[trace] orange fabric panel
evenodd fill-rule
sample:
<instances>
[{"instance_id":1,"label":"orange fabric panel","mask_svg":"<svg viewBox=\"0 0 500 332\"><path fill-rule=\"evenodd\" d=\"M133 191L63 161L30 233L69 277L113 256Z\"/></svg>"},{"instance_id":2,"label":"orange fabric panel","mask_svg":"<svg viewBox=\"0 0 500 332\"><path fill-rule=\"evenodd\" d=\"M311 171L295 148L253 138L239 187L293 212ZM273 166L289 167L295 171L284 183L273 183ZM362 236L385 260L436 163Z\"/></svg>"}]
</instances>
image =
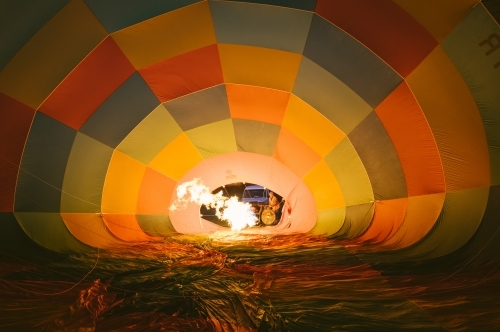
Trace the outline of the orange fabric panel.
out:
<instances>
[{"instance_id":1,"label":"orange fabric panel","mask_svg":"<svg viewBox=\"0 0 500 332\"><path fill-rule=\"evenodd\" d=\"M67 125L76 130L78 130L99 106L129 77L134 73L135 69L117 45L112 38L108 37L89 54L62 82L51 94L40 107L39 111Z\"/></svg>"},{"instance_id":2,"label":"orange fabric panel","mask_svg":"<svg viewBox=\"0 0 500 332\"><path fill-rule=\"evenodd\" d=\"M0 92L0 117L3 121L0 121L0 212L12 212L13 210L15 189L19 167L25 143L34 116L35 110Z\"/></svg>"},{"instance_id":3,"label":"orange fabric panel","mask_svg":"<svg viewBox=\"0 0 500 332\"><path fill-rule=\"evenodd\" d=\"M400 199L377 201L375 203L375 210L372 222L367 230L358 238L354 241L359 242L378 243L389 238L397 232L404 220L408 205L408 198L402 198Z\"/></svg>"},{"instance_id":4,"label":"orange fabric panel","mask_svg":"<svg viewBox=\"0 0 500 332\"><path fill-rule=\"evenodd\" d=\"M103 214L103 219L105 223L108 228L114 235L120 239L128 242L132 242L149 241L156 238L146 234L141 228L138 222L135 214Z\"/></svg>"},{"instance_id":5,"label":"orange fabric panel","mask_svg":"<svg viewBox=\"0 0 500 332\"><path fill-rule=\"evenodd\" d=\"M315 11L320 15L351 35L365 45L385 61L401 75L405 77L428 55L437 44L433 36L415 19L400 7L389 0L380 0L376 1L370 0L318 0Z\"/></svg>"},{"instance_id":6,"label":"orange fabric panel","mask_svg":"<svg viewBox=\"0 0 500 332\"><path fill-rule=\"evenodd\" d=\"M165 102L196 91L223 83L223 77L217 44L208 46L170 58L142 69L139 71L140 73L158 98L163 102Z\"/></svg>"},{"instance_id":7,"label":"orange fabric panel","mask_svg":"<svg viewBox=\"0 0 500 332\"><path fill-rule=\"evenodd\" d=\"M90 213L62 213L61 216L65 224L73 236L74 236L80 241L90 246L100 248L109 248L116 244L124 243L113 235L109 231L103 221L100 214Z\"/></svg>"},{"instance_id":8,"label":"orange fabric panel","mask_svg":"<svg viewBox=\"0 0 500 332\"><path fill-rule=\"evenodd\" d=\"M168 214L169 212L170 199L177 183L177 182L154 170L148 167L145 172L139 191L137 206L137 214Z\"/></svg>"},{"instance_id":9,"label":"orange fabric panel","mask_svg":"<svg viewBox=\"0 0 500 332\"><path fill-rule=\"evenodd\" d=\"M412 196L444 192L446 188L443 170L438 149L431 130L425 116L407 84L404 81L400 86L395 89L375 110L388 133L395 147L402 165L407 185L408 195Z\"/></svg>"},{"instance_id":10,"label":"orange fabric panel","mask_svg":"<svg viewBox=\"0 0 500 332\"><path fill-rule=\"evenodd\" d=\"M291 169L295 174L301 178L317 164L321 160L321 156L319 155L302 141L285 128L282 128L279 136L273 157Z\"/></svg>"},{"instance_id":11,"label":"orange fabric panel","mask_svg":"<svg viewBox=\"0 0 500 332\"><path fill-rule=\"evenodd\" d=\"M256 86L232 84L226 84L226 88L229 106L232 118L236 118L260 121L274 124L281 125L286 109L290 95L289 92Z\"/></svg>"},{"instance_id":12,"label":"orange fabric panel","mask_svg":"<svg viewBox=\"0 0 500 332\"><path fill-rule=\"evenodd\" d=\"M437 194L409 197L408 200L408 207L405 219L399 230L389 239L383 243L383 246L393 249L400 249L412 245L423 238L434 226L442 210L446 194L444 193L440 193Z\"/></svg>"},{"instance_id":13,"label":"orange fabric panel","mask_svg":"<svg viewBox=\"0 0 500 332\"><path fill-rule=\"evenodd\" d=\"M490 186L490 164L488 146L483 122L473 97L469 89L457 69L439 45L408 77L406 81L423 111L433 133L439 150L445 176L446 190L451 191L486 186Z\"/></svg>"}]
</instances>

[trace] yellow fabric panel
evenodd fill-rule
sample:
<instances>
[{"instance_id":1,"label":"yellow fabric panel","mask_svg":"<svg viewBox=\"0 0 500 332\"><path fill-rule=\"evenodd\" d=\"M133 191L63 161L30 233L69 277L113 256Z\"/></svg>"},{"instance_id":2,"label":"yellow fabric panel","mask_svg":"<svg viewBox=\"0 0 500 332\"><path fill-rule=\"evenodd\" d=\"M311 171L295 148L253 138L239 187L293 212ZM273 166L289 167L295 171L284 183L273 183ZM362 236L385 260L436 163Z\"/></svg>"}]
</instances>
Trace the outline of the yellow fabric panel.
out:
<instances>
[{"instance_id":1,"label":"yellow fabric panel","mask_svg":"<svg viewBox=\"0 0 500 332\"><path fill-rule=\"evenodd\" d=\"M111 159L104 185L103 191L102 208L102 212L107 213L135 213L138 194L140 185L147 166L120 152L115 150Z\"/></svg>"},{"instance_id":2,"label":"yellow fabric panel","mask_svg":"<svg viewBox=\"0 0 500 332\"><path fill-rule=\"evenodd\" d=\"M152 160L148 166L165 175L175 180L179 180L184 174L194 166L203 160L203 159L184 132L168 145Z\"/></svg>"},{"instance_id":3,"label":"yellow fabric panel","mask_svg":"<svg viewBox=\"0 0 500 332\"><path fill-rule=\"evenodd\" d=\"M318 211L318 216L315 227L310 231L312 234L319 235L329 236L334 234L338 232L341 228L344 223L346 211L346 207L337 208L326 210Z\"/></svg>"},{"instance_id":4,"label":"yellow fabric panel","mask_svg":"<svg viewBox=\"0 0 500 332\"><path fill-rule=\"evenodd\" d=\"M312 168L310 172L303 177L304 183L308 186L312 193L316 203L317 210L319 211L339 207L344 207L345 203L342 191L337 180L325 161L322 160Z\"/></svg>"},{"instance_id":5,"label":"yellow fabric panel","mask_svg":"<svg viewBox=\"0 0 500 332\"><path fill-rule=\"evenodd\" d=\"M0 73L0 91L14 98L35 109L39 106L52 91L77 64L101 41L107 36L107 32L82 0L73 0L60 11L27 42Z\"/></svg>"},{"instance_id":6,"label":"yellow fabric panel","mask_svg":"<svg viewBox=\"0 0 500 332\"><path fill-rule=\"evenodd\" d=\"M405 248L415 243L423 238L432 228L440 215L443 205L445 197L445 193L440 193L436 194L408 197L408 206L405 218L402 225L392 237L387 241L383 243L383 246L390 247L396 249Z\"/></svg>"},{"instance_id":7,"label":"yellow fabric panel","mask_svg":"<svg viewBox=\"0 0 500 332\"><path fill-rule=\"evenodd\" d=\"M169 112L165 108L164 104L161 104L137 125L118 146L116 149L146 164L148 164L159 152L182 132L182 130Z\"/></svg>"},{"instance_id":8,"label":"yellow fabric panel","mask_svg":"<svg viewBox=\"0 0 500 332\"><path fill-rule=\"evenodd\" d=\"M102 219L100 214L90 213L62 213L61 216L66 226L74 237L75 237L80 241L90 246L100 248L109 248L118 243L124 243L110 233Z\"/></svg>"},{"instance_id":9,"label":"yellow fabric panel","mask_svg":"<svg viewBox=\"0 0 500 332\"><path fill-rule=\"evenodd\" d=\"M237 147L233 125L231 118L226 120L220 121L195 128L185 132L188 137L200 154L205 159L218 155L237 151Z\"/></svg>"},{"instance_id":10,"label":"yellow fabric panel","mask_svg":"<svg viewBox=\"0 0 500 332\"><path fill-rule=\"evenodd\" d=\"M208 2L201 2L187 7L172 11L137 24L113 33L112 37L124 52L135 67L135 68L140 69L165 59L216 43L216 39L209 7Z\"/></svg>"},{"instance_id":11,"label":"yellow fabric panel","mask_svg":"<svg viewBox=\"0 0 500 332\"><path fill-rule=\"evenodd\" d=\"M291 91L293 87L301 59L302 55L283 51L258 47L240 45L224 44L219 44L219 50L223 71L224 79L226 83L235 83L267 87L287 91Z\"/></svg>"},{"instance_id":12,"label":"yellow fabric panel","mask_svg":"<svg viewBox=\"0 0 500 332\"><path fill-rule=\"evenodd\" d=\"M411 15L435 37L438 41L442 41L456 26L480 0L420 0L416 1L402 0L392 0Z\"/></svg>"},{"instance_id":13,"label":"yellow fabric panel","mask_svg":"<svg viewBox=\"0 0 500 332\"><path fill-rule=\"evenodd\" d=\"M428 121L437 143L443 164L446 179L447 191L486 186L490 184L489 157L485 131L478 109L471 94L459 73L439 45L407 78L407 82L418 101Z\"/></svg>"},{"instance_id":14,"label":"yellow fabric panel","mask_svg":"<svg viewBox=\"0 0 500 332\"><path fill-rule=\"evenodd\" d=\"M308 145L316 152L323 157L328 153L339 143L345 138L345 134L324 116L308 104L296 96L292 94L289 100L282 126L286 128L298 137Z\"/></svg>"}]
</instances>

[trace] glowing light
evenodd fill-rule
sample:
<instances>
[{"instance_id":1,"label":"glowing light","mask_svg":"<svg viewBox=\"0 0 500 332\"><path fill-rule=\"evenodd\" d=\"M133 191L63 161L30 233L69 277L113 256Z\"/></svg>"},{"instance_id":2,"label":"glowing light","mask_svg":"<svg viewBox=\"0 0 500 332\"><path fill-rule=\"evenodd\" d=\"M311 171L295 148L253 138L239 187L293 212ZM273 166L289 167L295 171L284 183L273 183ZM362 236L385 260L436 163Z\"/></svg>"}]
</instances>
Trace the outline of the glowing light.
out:
<instances>
[{"instance_id":1,"label":"glowing light","mask_svg":"<svg viewBox=\"0 0 500 332\"><path fill-rule=\"evenodd\" d=\"M183 183L178 186L176 191L177 195L176 201L170 206L170 210L173 211L185 209L190 202L200 205L204 205L208 208L212 208L216 210L216 216L220 219L227 222L231 227L231 229L239 231L247 227L255 226L258 218L251 209L251 204L238 201L238 197L234 196L229 198L222 195L222 190L215 194L211 194L209 187L205 186L200 178L196 178L188 182Z\"/></svg>"}]
</instances>

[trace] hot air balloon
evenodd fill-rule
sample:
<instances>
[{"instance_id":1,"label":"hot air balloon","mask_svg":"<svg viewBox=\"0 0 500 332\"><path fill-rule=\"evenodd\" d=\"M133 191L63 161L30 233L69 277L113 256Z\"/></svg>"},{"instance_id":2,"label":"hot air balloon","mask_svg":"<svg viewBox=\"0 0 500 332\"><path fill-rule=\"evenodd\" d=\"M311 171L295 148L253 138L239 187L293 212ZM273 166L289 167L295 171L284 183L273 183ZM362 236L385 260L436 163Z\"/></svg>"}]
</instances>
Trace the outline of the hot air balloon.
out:
<instances>
[{"instance_id":1,"label":"hot air balloon","mask_svg":"<svg viewBox=\"0 0 500 332\"><path fill-rule=\"evenodd\" d=\"M174 235L209 237L229 230L200 216L200 205L191 203L181 210L170 210L180 184L199 178L211 189L238 183L252 183L274 191L286 201L280 222L273 226L248 228L242 232L251 237L312 237L356 254L382 274L407 264L428 268L441 265L444 280L461 271L482 271L477 280L499 281L500 235L500 35L498 3L493 1L327 0L211 0L141 1L55 0L35 2L17 0L0 3L2 21L0 63L0 172L1 246L4 254L29 260L37 255L80 255L162 241ZM498 318L479 323L471 318L455 325L451 316L433 311L440 329L494 330L500 328ZM481 317L500 313L498 300L489 300L479 297ZM270 313L260 320L283 330L301 330L290 325L279 325ZM202 328L225 331L224 319L218 317ZM265 325L241 322L231 324L253 330ZM364 328L373 329L378 325L370 320ZM469 312L461 306L456 315ZM7 276L5 287L13 287ZM403 288L403 280L392 283ZM404 327L418 330L419 324ZM92 289L104 289L97 282ZM94 324L100 311L94 311Z\"/></svg>"}]
</instances>

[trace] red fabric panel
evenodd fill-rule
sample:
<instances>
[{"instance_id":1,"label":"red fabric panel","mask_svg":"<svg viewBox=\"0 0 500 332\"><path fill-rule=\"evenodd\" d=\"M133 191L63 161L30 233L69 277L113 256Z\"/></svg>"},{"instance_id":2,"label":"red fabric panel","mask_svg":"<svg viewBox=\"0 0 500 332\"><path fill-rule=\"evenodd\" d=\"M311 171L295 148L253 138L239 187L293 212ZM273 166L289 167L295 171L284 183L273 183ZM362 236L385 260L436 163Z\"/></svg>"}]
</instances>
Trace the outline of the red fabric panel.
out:
<instances>
[{"instance_id":1,"label":"red fabric panel","mask_svg":"<svg viewBox=\"0 0 500 332\"><path fill-rule=\"evenodd\" d=\"M137 206L137 214L169 214L170 199L177 183L177 182L150 168L146 169L139 191Z\"/></svg>"},{"instance_id":2,"label":"red fabric panel","mask_svg":"<svg viewBox=\"0 0 500 332\"><path fill-rule=\"evenodd\" d=\"M14 197L17 175L25 143L35 112L33 109L2 93L0 93L0 123L0 212L13 212Z\"/></svg>"},{"instance_id":3,"label":"red fabric panel","mask_svg":"<svg viewBox=\"0 0 500 332\"><path fill-rule=\"evenodd\" d=\"M289 131L282 127L277 143L273 157L282 163L294 172L297 176L302 177L314 167L321 159L321 157L305 143Z\"/></svg>"},{"instance_id":4,"label":"red fabric panel","mask_svg":"<svg viewBox=\"0 0 500 332\"><path fill-rule=\"evenodd\" d=\"M43 113L67 125L76 130L78 130L99 106L128 78L134 73L135 69L120 49L116 44L113 39L108 37L98 46L72 71L44 102L38 110Z\"/></svg>"},{"instance_id":5,"label":"red fabric panel","mask_svg":"<svg viewBox=\"0 0 500 332\"><path fill-rule=\"evenodd\" d=\"M425 116L407 84L404 81L400 86L393 91L375 110L380 119L392 140L401 162L406 180L409 196L414 196L445 192L445 181L443 169L438 149L431 130Z\"/></svg>"},{"instance_id":6,"label":"red fabric panel","mask_svg":"<svg viewBox=\"0 0 500 332\"><path fill-rule=\"evenodd\" d=\"M385 61L402 76L405 77L413 71L417 66L434 48L438 43L430 33L417 21L409 14L390 0L318 0L316 10L318 14L353 36Z\"/></svg>"},{"instance_id":7,"label":"red fabric panel","mask_svg":"<svg viewBox=\"0 0 500 332\"><path fill-rule=\"evenodd\" d=\"M140 73L162 103L193 92L223 83L223 79L222 68L220 62L218 49L216 44L208 46L170 58L140 70Z\"/></svg>"}]
</instances>

